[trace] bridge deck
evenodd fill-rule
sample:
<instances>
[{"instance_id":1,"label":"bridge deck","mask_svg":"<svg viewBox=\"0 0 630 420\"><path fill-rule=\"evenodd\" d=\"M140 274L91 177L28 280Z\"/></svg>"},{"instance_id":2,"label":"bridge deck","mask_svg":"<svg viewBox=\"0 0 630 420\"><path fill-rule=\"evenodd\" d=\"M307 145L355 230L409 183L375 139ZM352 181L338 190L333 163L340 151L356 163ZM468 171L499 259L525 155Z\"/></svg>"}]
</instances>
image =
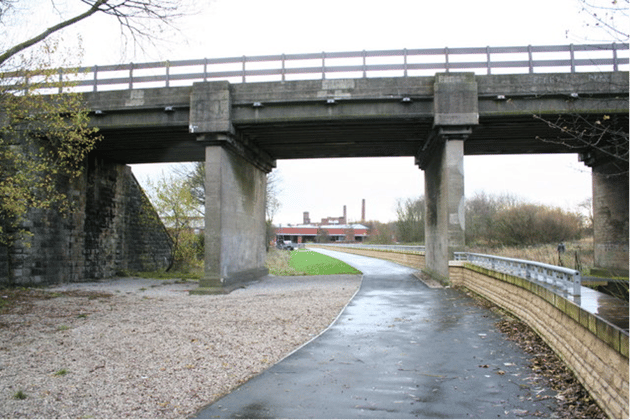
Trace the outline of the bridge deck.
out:
<instances>
[{"instance_id":1,"label":"bridge deck","mask_svg":"<svg viewBox=\"0 0 630 420\"><path fill-rule=\"evenodd\" d=\"M247 142L273 159L321 158L332 157L421 156L434 128L433 77L398 78L250 83L229 86L230 105L229 118L238 140ZM624 127L628 126L628 72L623 72L541 75L477 76L479 119L465 143L465 155L543 153L578 153L584 149L566 135L552 128L544 121L535 119L533 115L543 115L546 120L553 121L560 115L580 115L594 122L606 115L613 117L608 122ZM99 127L105 140L97 147L100 155L124 163L203 161L205 143L198 141L198 133L190 133L191 102L195 87L178 87L99 92L86 95L89 105L95 112L93 123ZM543 141L539 138L558 140L554 143Z\"/></svg>"}]
</instances>

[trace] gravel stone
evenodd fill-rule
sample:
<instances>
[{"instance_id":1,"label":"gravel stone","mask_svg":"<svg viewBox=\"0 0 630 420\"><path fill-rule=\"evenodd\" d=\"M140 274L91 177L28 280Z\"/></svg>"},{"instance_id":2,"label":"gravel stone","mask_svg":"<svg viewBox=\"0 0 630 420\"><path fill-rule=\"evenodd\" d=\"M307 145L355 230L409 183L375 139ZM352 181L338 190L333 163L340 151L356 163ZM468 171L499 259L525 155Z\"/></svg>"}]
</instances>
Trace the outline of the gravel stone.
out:
<instances>
[{"instance_id":1,"label":"gravel stone","mask_svg":"<svg viewBox=\"0 0 630 420\"><path fill-rule=\"evenodd\" d=\"M277 362L325 330L336 318L359 288L361 275L340 276L266 277L261 281L226 295L197 296L188 294L189 290L197 287L196 283L175 283L171 281L128 278L89 283L73 283L45 289L46 298L34 298L15 307L0 316L0 418L181 418L189 416ZM20 390L27 398L15 398Z\"/></svg>"}]
</instances>

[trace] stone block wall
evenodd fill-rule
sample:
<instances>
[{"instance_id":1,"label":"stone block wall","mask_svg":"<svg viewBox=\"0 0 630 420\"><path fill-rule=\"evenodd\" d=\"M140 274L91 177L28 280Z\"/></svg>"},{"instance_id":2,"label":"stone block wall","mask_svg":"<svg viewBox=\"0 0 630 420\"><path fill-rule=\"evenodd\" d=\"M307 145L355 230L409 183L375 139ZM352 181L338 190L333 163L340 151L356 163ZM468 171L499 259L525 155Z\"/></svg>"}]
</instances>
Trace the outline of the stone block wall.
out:
<instances>
[{"instance_id":1,"label":"stone block wall","mask_svg":"<svg viewBox=\"0 0 630 420\"><path fill-rule=\"evenodd\" d=\"M74 204L74 211L65 217L55 211L31 210L24 225L32 234L30 245L20 244L10 249L0 246L0 285L39 285L86 281L114 276L124 271L149 271L167 267L171 256L171 241L164 227L128 166L114 163L91 157L82 177L72 183L62 182L60 186Z\"/></svg>"},{"instance_id":2,"label":"stone block wall","mask_svg":"<svg viewBox=\"0 0 630 420\"><path fill-rule=\"evenodd\" d=\"M452 285L465 287L512 313L533 328L575 373L577 377L610 418L629 418L629 387L628 334L576 305L572 302L540 286L523 279L481 268L465 262L451 262L449 272Z\"/></svg>"}]
</instances>

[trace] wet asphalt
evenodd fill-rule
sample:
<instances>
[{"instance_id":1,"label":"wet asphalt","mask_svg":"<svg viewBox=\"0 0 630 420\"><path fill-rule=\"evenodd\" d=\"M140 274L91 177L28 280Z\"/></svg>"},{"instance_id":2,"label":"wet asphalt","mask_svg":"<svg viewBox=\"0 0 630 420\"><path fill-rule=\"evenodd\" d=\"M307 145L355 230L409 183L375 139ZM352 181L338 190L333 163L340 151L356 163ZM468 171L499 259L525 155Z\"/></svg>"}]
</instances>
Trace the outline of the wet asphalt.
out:
<instances>
[{"instance_id":1,"label":"wet asphalt","mask_svg":"<svg viewBox=\"0 0 630 420\"><path fill-rule=\"evenodd\" d=\"M533 379L535 375L528 366L527 355L498 331L494 324L501 318L491 311L478 305L461 291L450 289L430 289L415 277L412 269L381 260L324 250L318 250L353 265L365 274L360 289L333 325L317 338L221 399L199 411L195 418L543 418L554 417L556 405L553 391L544 388Z\"/></svg>"}]
</instances>

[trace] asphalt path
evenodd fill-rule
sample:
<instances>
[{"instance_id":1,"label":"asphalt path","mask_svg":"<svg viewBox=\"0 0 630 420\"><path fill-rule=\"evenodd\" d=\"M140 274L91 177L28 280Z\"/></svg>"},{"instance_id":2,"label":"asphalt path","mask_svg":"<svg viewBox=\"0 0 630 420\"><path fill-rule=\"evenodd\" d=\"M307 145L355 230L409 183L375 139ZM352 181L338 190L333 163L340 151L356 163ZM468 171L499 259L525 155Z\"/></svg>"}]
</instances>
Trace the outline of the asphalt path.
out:
<instances>
[{"instance_id":1,"label":"asphalt path","mask_svg":"<svg viewBox=\"0 0 630 420\"><path fill-rule=\"evenodd\" d=\"M543 418L554 417L555 403L554 392L539 385L527 362L527 356L494 327L500 316L476 303L462 292L451 289L430 289L412 275L415 270L386 261L328 250L316 250L346 262L364 273L361 288L336 321L325 332L272 367L198 413L196 418Z\"/></svg>"}]
</instances>

